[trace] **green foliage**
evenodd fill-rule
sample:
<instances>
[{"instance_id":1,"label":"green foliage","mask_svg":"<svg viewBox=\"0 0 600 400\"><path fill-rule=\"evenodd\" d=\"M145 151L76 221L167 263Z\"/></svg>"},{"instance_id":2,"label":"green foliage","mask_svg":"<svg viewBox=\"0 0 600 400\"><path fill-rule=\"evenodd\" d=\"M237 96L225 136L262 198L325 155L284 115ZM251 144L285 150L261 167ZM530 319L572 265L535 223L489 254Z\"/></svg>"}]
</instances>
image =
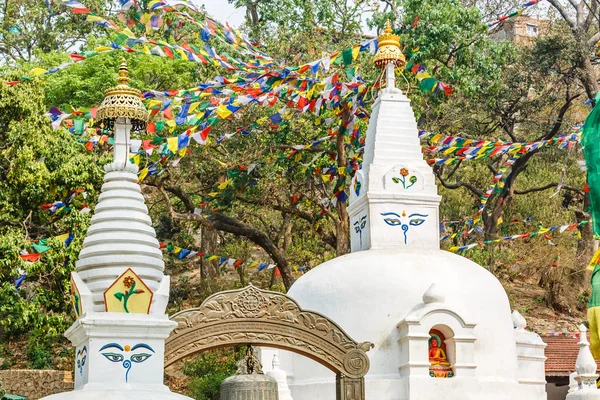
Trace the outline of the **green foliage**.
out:
<instances>
[{"instance_id":1,"label":"green foliage","mask_svg":"<svg viewBox=\"0 0 600 400\"><path fill-rule=\"evenodd\" d=\"M244 353L243 349L235 348L237 349L221 349L203 353L194 360L190 362L185 362L183 373L192 378L188 386L188 391L190 396L197 400L219 400L220 384L227 378L235 374L237 360L242 357Z\"/></svg>"},{"instance_id":2,"label":"green foliage","mask_svg":"<svg viewBox=\"0 0 600 400\"><path fill-rule=\"evenodd\" d=\"M64 199L71 190L84 189L90 194L88 201L92 203L103 174L92 154L81 151L82 147L64 130L51 131L48 118L44 116L43 89L38 81L10 88L0 84L0 177L0 273L0 338L14 338L28 334L37 329L48 335L60 335L70 325L69 279L89 221L89 216L75 211L60 217L53 217L41 209L40 205ZM30 248L31 241L49 238L47 245L52 249L45 253L39 261L32 263L24 262L19 256L21 250ZM48 364L47 353L40 347L31 349L32 365L38 367ZM66 247L62 241L50 238L71 231L75 238L71 246ZM18 291L11 282L20 275L20 270L27 274L25 282Z\"/></svg>"}]
</instances>

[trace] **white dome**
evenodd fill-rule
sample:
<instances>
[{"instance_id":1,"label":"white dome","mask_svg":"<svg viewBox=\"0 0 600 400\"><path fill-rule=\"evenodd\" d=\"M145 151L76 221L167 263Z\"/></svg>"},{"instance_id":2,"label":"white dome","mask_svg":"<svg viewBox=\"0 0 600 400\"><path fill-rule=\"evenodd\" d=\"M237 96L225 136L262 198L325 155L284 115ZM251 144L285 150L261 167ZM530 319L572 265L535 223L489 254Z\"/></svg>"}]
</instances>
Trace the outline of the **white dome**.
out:
<instances>
[{"instance_id":1,"label":"white dome","mask_svg":"<svg viewBox=\"0 0 600 400\"><path fill-rule=\"evenodd\" d=\"M438 291L445 294L445 304L451 305L476 324L475 362L477 366L475 373L477 379L516 384L517 361L514 335L508 298L499 281L481 266L463 257L441 250L399 247L386 249L374 249L348 254L325 263L304 275L293 285L288 294L296 300L303 309L317 311L337 322L356 342L371 341L376 346L367 353L370 360L370 369L366 379L367 398L381 391L381 387L375 391L373 385L386 385L391 388L389 381L399 378L400 357L398 324L423 302L423 294L435 283ZM334 376L332 372L301 356L286 354L282 357L282 368L293 376L292 394L295 400L314 399L332 399L333 389L325 391L322 384L333 385Z\"/></svg>"}]
</instances>

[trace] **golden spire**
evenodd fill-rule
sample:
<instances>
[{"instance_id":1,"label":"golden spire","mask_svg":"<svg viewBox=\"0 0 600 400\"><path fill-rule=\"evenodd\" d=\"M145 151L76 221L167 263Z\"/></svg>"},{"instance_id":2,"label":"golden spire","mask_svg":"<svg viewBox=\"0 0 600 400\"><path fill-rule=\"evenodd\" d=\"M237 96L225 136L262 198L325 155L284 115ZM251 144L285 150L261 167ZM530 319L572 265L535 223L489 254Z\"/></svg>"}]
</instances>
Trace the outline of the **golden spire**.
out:
<instances>
[{"instance_id":1,"label":"golden spire","mask_svg":"<svg viewBox=\"0 0 600 400\"><path fill-rule=\"evenodd\" d=\"M114 123L117 118L127 118L133 126L133 131L139 131L145 129L145 125L149 118L149 115L141 99L141 92L137 89L129 87L128 83L130 81L128 68L125 59L123 58L119 68L118 77L116 78L117 86L106 90L104 99L97 111L96 117L99 122L105 122L105 126L112 130Z\"/></svg>"},{"instance_id":2,"label":"golden spire","mask_svg":"<svg viewBox=\"0 0 600 400\"><path fill-rule=\"evenodd\" d=\"M400 48L400 37L393 33L389 20L388 20L383 34L378 37L378 51L374 58L375 67L384 68L389 63L393 63L398 67L405 65L406 61L404 56Z\"/></svg>"},{"instance_id":3,"label":"golden spire","mask_svg":"<svg viewBox=\"0 0 600 400\"><path fill-rule=\"evenodd\" d=\"M119 85L128 85L130 78L128 77L129 73L127 65L126 60L125 58L122 58L121 63L119 69L119 76L116 80Z\"/></svg>"}]
</instances>

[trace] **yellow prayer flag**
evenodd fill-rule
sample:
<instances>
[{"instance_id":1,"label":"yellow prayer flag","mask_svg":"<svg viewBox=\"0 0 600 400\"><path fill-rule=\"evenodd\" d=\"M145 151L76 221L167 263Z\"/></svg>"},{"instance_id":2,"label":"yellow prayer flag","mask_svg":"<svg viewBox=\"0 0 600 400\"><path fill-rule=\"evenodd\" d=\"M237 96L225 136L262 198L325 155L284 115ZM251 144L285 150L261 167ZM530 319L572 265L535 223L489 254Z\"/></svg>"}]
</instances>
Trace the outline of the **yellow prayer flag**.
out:
<instances>
[{"instance_id":1,"label":"yellow prayer flag","mask_svg":"<svg viewBox=\"0 0 600 400\"><path fill-rule=\"evenodd\" d=\"M69 235L69 233L64 233L66 234L59 235L52 238L61 241L66 241L68 239Z\"/></svg>"},{"instance_id":2,"label":"yellow prayer flag","mask_svg":"<svg viewBox=\"0 0 600 400\"><path fill-rule=\"evenodd\" d=\"M134 164L138 165L139 166L141 160L141 156L138 154L136 154L133 158L132 160Z\"/></svg>"},{"instance_id":3,"label":"yellow prayer flag","mask_svg":"<svg viewBox=\"0 0 600 400\"><path fill-rule=\"evenodd\" d=\"M144 168L140 173L139 172L138 179L140 182L143 181L148 174L149 171L148 168Z\"/></svg>"},{"instance_id":4,"label":"yellow prayer flag","mask_svg":"<svg viewBox=\"0 0 600 400\"><path fill-rule=\"evenodd\" d=\"M217 259L220 258L216 255L212 255L206 259L209 261L212 261Z\"/></svg>"},{"instance_id":5,"label":"yellow prayer flag","mask_svg":"<svg viewBox=\"0 0 600 400\"><path fill-rule=\"evenodd\" d=\"M218 195L218 192L212 192L207 195L214 198Z\"/></svg>"},{"instance_id":6,"label":"yellow prayer flag","mask_svg":"<svg viewBox=\"0 0 600 400\"><path fill-rule=\"evenodd\" d=\"M497 225L498 225L502 224L503 220L502 216L501 218L500 216L497 221Z\"/></svg>"},{"instance_id":7,"label":"yellow prayer flag","mask_svg":"<svg viewBox=\"0 0 600 400\"><path fill-rule=\"evenodd\" d=\"M219 185L218 188L219 190L223 190L231 183L233 179L229 179Z\"/></svg>"},{"instance_id":8,"label":"yellow prayer flag","mask_svg":"<svg viewBox=\"0 0 600 400\"><path fill-rule=\"evenodd\" d=\"M590 262L587 269L591 271L592 270L593 270L598 263L598 261L600 258L600 248L594 253L593 257Z\"/></svg>"},{"instance_id":9,"label":"yellow prayer flag","mask_svg":"<svg viewBox=\"0 0 600 400\"><path fill-rule=\"evenodd\" d=\"M188 60L188 55L181 49L176 49L175 51L180 55L182 59L187 60Z\"/></svg>"},{"instance_id":10,"label":"yellow prayer flag","mask_svg":"<svg viewBox=\"0 0 600 400\"><path fill-rule=\"evenodd\" d=\"M174 254L177 254L181 252L182 248L180 247L175 247L173 251Z\"/></svg>"},{"instance_id":11,"label":"yellow prayer flag","mask_svg":"<svg viewBox=\"0 0 600 400\"><path fill-rule=\"evenodd\" d=\"M135 34L128 28L126 28L121 31L121 32L126 35L130 38L135 38Z\"/></svg>"},{"instance_id":12,"label":"yellow prayer flag","mask_svg":"<svg viewBox=\"0 0 600 400\"><path fill-rule=\"evenodd\" d=\"M219 106L216 111L217 116L222 119L226 119L228 117L233 113L225 107L225 106L221 104Z\"/></svg>"},{"instance_id":13,"label":"yellow prayer flag","mask_svg":"<svg viewBox=\"0 0 600 400\"><path fill-rule=\"evenodd\" d=\"M147 46L145 45L144 44L143 53L144 53L148 55L151 55L151 53Z\"/></svg>"},{"instance_id":14,"label":"yellow prayer flag","mask_svg":"<svg viewBox=\"0 0 600 400\"><path fill-rule=\"evenodd\" d=\"M172 153L176 153L178 149L178 137L171 137L167 138L167 144L168 148Z\"/></svg>"},{"instance_id":15,"label":"yellow prayer flag","mask_svg":"<svg viewBox=\"0 0 600 400\"><path fill-rule=\"evenodd\" d=\"M200 102L194 102L192 103L191 103L188 111L188 115L192 115L193 113L196 109L199 106Z\"/></svg>"},{"instance_id":16,"label":"yellow prayer flag","mask_svg":"<svg viewBox=\"0 0 600 400\"><path fill-rule=\"evenodd\" d=\"M360 52L360 46L356 46L352 48L352 56L353 60L356 60Z\"/></svg>"},{"instance_id":17,"label":"yellow prayer flag","mask_svg":"<svg viewBox=\"0 0 600 400\"><path fill-rule=\"evenodd\" d=\"M321 175L321 177L324 183L326 183L330 181L330 175Z\"/></svg>"},{"instance_id":18,"label":"yellow prayer flag","mask_svg":"<svg viewBox=\"0 0 600 400\"><path fill-rule=\"evenodd\" d=\"M35 68L30 71L30 73L31 75L36 77L44 74L49 71L46 70L41 68Z\"/></svg>"}]
</instances>

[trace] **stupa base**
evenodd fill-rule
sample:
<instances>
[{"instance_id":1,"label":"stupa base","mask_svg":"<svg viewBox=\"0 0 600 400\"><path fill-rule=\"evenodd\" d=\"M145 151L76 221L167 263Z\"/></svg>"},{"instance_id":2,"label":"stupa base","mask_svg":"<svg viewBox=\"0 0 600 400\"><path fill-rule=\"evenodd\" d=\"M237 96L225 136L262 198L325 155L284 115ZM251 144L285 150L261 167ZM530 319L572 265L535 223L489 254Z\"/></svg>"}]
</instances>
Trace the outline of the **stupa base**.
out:
<instances>
[{"instance_id":1,"label":"stupa base","mask_svg":"<svg viewBox=\"0 0 600 400\"><path fill-rule=\"evenodd\" d=\"M129 400L133 399L156 400L191 400L191 398L172 392L165 386L160 390L141 390L133 385L129 388L111 389L102 390L96 389L85 390L85 389L77 390L55 394L43 398L40 400Z\"/></svg>"}]
</instances>

